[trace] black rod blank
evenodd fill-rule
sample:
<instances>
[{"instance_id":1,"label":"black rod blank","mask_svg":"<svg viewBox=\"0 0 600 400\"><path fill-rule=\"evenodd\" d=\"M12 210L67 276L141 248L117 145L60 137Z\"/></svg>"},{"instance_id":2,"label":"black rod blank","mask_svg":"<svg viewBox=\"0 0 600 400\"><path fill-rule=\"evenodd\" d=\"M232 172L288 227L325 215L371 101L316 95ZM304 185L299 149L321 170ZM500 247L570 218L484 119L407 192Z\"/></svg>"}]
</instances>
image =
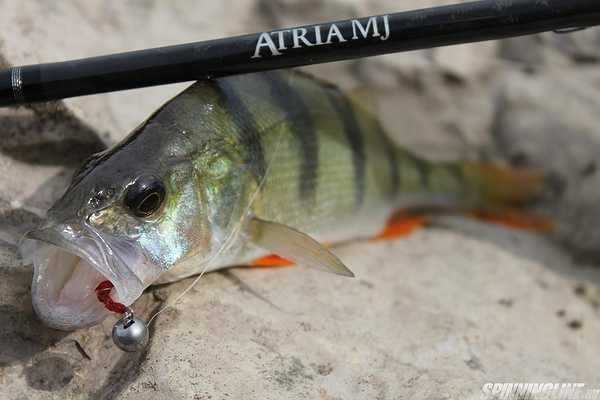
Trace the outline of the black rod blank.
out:
<instances>
[{"instance_id":1,"label":"black rod blank","mask_svg":"<svg viewBox=\"0 0 600 400\"><path fill-rule=\"evenodd\" d=\"M571 28L600 25L600 0L484 0L461 4L298 27L207 41L102 56L70 61L15 67L0 72L0 106L29 102L45 101L91 94L224 76L228 75L315 64L427 48L510 37Z\"/></svg>"}]
</instances>

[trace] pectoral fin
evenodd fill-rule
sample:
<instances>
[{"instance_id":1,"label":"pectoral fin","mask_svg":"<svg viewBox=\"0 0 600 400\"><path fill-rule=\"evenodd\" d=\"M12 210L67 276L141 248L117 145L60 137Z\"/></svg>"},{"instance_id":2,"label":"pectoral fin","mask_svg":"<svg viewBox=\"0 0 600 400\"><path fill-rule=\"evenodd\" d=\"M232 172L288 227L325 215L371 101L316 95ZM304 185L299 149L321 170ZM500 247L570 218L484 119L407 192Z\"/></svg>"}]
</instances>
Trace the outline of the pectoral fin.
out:
<instances>
[{"instance_id":1,"label":"pectoral fin","mask_svg":"<svg viewBox=\"0 0 600 400\"><path fill-rule=\"evenodd\" d=\"M283 224L262 220L255 217L250 220L247 233L251 241L260 247L297 264L349 277L354 277L354 274L331 252L309 236Z\"/></svg>"}]
</instances>

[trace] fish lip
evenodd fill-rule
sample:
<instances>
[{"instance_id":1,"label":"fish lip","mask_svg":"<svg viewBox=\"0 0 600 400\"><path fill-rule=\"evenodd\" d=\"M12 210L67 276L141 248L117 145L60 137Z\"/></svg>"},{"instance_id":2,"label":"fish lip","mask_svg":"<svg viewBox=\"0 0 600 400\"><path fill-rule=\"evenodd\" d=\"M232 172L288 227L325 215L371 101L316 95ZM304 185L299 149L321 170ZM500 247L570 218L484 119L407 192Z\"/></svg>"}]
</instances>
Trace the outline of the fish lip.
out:
<instances>
[{"instance_id":1,"label":"fish lip","mask_svg":"<svg viewBox=\"0 0 600 400\"><path fill-rule=\"evenodd\" d=\"M74 221L69 221L64 223L52 224L25 233L24 238L42 242L56 246L83 259L100 274L113 283L116 293L115 299L126 305L130 305L140 296L144 289L143 283L131 272L119 253L114 251L108 240L104 240L94 231L90 228Z\"/></svg>"}]
</instances>

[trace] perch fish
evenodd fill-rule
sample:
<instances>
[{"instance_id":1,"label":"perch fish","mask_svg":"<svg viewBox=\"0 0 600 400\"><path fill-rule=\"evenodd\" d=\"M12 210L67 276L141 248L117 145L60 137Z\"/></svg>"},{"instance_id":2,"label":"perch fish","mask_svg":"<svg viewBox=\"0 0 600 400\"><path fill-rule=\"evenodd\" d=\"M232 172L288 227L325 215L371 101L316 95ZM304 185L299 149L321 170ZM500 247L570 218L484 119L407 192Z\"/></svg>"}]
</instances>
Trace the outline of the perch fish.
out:
<instances>
[{"instance_id":1,"label":"perch fish","mask_svg":"<svg viewBox=\"0 0 600 400\"><path fill-rule=\"evenodd\" d=\"M273 254L298 264L353 276L327 246L349 240L392 237L400 231L395 217L397 210L439 208L459 210L480 210L521 204L540 194L541 180L539 174L471 163L435 163L426 161L395 145L386 135L377 119L354 98L345 94L335 86L295 71L275 71L197 82L164 105L119 144L90 158L75 174L69 188L48 212L45 224L25 236L33 241L34 278L32 288L34 310L47 325L67 331L97 324L109 314L96 297L95 288L102 282L110 280L115 300L129 306L152 284L169 282L202 272L236 265L273 263Z\"/></svg>"}]
</instances>

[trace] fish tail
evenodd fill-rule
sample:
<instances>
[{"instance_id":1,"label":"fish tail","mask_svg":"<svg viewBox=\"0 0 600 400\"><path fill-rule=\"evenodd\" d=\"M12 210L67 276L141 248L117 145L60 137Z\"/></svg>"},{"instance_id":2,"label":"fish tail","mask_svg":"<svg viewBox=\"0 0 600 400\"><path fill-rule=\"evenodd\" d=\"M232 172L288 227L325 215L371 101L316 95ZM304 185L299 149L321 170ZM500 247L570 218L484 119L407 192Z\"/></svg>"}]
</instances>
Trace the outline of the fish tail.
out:
<instances>
[{"instance_id":1,"label":"fish tail","mask_svg":"<svg viewBox=\"0 0 600 400\"><path fill-rule=\"evenodd\" d=\"M527 207L545 198L552 188L552 181L538 170L526 169L480 163L464 162L447 162L437 163L424 160L402 150L398 150L398 170L400 175L401 189L398 194L400 196L413 194L415 200L409 204L408 209L412 212L428 214L433 212L450 213L463 213L486 222L508 226L513 228L539 232L552 232L555 228L555 223L551 218L532 214Z\"/></svg>"},{"instance_id":2,"label":"fish tail","mask_svg":"<svg viewBox=\"0 0 600 400\"><path fill-rule=\"evenodd\" d=\"M475 202L470 215L485 222L502 225L516 229L542 233L550 233L556 229L556 223L552 218L527 211L527 206L537 202L544 198L548 192L550 182L543 173L537 170L482 164L466 163L461 165L462 172L466 180L475 193Z\"/></svg>"},{"instance_id":3,"label":"fish tail","mask_svg":"<svg viewBox=\"0 0 600 400\"><path fill-rule=\"evenodd\" d=\"M544 175L541 171L529 169L523 169L506 166L499 166L487 164L467 163L461 163L460 169L467 184L473 193L476 204L479 208L513 207L517 208L529 205L541 199L546 191L546 180Z\"/></svg>"},{"instance_id":4,"label":"fish tail","mask_svg":"<svg viewBox=\"0 0 600 400\"><path fill-rule=\"evenodd\" d=\"M517 209L531 204L544 197L549 186L545 175L537 170L470 162L431 162L418 157L402 149L397 149L396 154L398 179L400 183L400 190L396 193L400 197L410 193L416 195L417 208L432 209L473 211L480 210Z\"/></svg>"}]
</instances>

